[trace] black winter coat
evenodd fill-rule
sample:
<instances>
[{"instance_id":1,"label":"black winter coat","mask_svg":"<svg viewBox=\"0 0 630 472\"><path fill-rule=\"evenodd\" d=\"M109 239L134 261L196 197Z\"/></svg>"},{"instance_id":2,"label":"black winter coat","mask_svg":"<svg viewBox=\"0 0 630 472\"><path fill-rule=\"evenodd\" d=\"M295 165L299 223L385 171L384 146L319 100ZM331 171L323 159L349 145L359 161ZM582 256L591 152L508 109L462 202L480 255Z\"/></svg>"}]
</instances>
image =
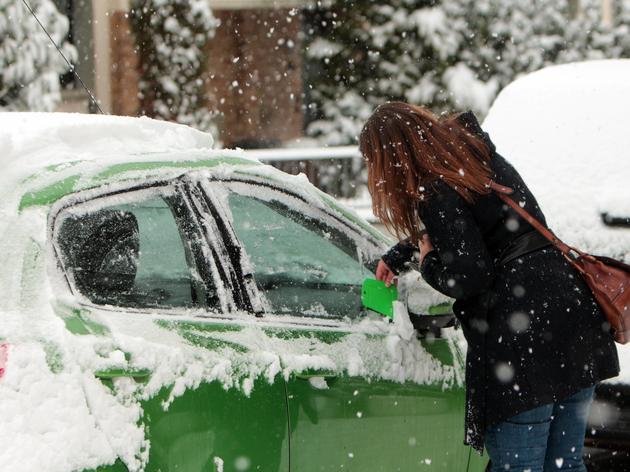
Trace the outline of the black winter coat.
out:
<instances>
[{"instance_id":1,"label":"black winter coat","mask_svg":"<svg viewBox=\"0 0 630 472\"><path fill-rule=\"evenodd\" d=\"M419 215L435 248L424 259L419 270L427 283L440 292L455 299L454 310L467 341L465 443L482 452L485 429L523 411L565 398L604 379L616 376L620 370L617 352L607 324L587 285L558 250L551 246L527 253L504 264L500 264L502 252L521 235L535 230L494 194L479 196L472 206L443 181L438 181L420 208ZM461 114L459 119L470 131L482 137L492 152L491 166L495 181L516 190L511 196L545 225L545 219L535 199L516 170L500 155L471 112ZM402 271L417 249L403 242L393 248L382 258L394 272Z\"/></svg>"}]
</instances>

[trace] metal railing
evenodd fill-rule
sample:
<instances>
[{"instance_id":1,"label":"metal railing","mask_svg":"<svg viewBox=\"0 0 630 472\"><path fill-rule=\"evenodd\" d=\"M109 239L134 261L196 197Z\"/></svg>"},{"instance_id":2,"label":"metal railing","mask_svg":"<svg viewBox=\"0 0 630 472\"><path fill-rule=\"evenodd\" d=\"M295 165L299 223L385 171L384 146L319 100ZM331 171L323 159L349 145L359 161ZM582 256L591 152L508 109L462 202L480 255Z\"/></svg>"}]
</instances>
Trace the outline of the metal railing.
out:
<instances>
[{"instance_id":1,"label":"metal railing","mask_svg":"<svg viewBox=\"0 0 630 472\"><path fill-rule=\"evenodd\" d=\"M322 190L338 198L349 199L356 197L359 189L366 185L366 171L357 146L339 146L337 147L257 149L244 151L246 155L271 165L291 174L304 173L312 183Z\"/></svg>"}]
</instances>

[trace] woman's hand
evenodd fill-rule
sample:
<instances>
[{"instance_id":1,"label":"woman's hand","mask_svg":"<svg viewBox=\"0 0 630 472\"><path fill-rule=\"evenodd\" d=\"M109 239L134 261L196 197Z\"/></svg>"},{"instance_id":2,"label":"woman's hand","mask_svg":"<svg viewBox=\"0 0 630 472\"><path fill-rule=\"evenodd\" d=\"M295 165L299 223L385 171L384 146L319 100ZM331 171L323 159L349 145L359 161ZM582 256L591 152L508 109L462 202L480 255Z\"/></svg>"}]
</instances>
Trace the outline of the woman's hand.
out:
<instances>
[{"instance_id":1,"label":"woman's hand","mask_svg":"<svg viewBox=\"0 0 630 472\"><path fill-rule=\"evenodd\" d=\"M419 259L421 265L422 263L424 258L427 254L433 250L434 250L434 248L428 235L428 234L424 233L419 243L420 254Z\"/></svg>"},{"instance_id":2,"label":"woman's hand","mask_svg":"<svg viewBox=\"0 0 630 472\"><path fill-rule=\"evenodd\" d=\"M392 280L396 284L395 276L396 277L394 272L389 268L385 262L381 259L377 265L376 274L376 279L384 282L387 287L391 286Z\"/></svg>"}]
</instances>

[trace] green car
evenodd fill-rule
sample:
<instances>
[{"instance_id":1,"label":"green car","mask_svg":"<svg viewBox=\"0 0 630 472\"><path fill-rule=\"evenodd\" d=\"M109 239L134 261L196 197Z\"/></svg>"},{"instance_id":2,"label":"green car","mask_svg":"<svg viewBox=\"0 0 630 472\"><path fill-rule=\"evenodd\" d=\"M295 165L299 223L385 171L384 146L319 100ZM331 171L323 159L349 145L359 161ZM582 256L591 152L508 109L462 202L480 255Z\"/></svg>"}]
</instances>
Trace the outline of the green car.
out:
<instances>
[{"instance_id":1,"label":"green car","mask_svg":"<svg viewBox=\"0 0 630 472\"><path fill-rule=\"evenodd\" d=\"M464 402L463 377L465 345L457 327L445 327L444 299L410 276L402 282L393 320L364 308L361 302L362 281L374 277L374 266L390 241L299 176L290 176L234 151L210 150L211 138L183 126L143 119L0 113L0 143L4 143L0 246L0 427L5 453L0 453L0 470L206 472L235 471L482 471L487 461L463 445ZM407 300L413 299L415 315L408 315Z\"/></svg>"}]
</instances>

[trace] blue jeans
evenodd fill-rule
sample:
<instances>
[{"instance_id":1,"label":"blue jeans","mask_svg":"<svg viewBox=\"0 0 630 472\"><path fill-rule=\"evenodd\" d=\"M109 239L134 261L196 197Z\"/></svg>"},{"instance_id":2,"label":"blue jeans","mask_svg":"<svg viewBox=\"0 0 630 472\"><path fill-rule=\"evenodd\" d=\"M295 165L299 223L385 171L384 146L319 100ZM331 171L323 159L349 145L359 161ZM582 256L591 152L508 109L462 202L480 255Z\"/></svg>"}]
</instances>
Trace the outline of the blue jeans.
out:
<instances>
[{"instance_id":1,"label":"blue jeans","mask_svg":"<svg viewBox=\"0 0 630 472\"><path fill-rule=\"evenodd\" d=\"M490 472L558 472L562 471L587 472L581 458L589 409L593 398L594 387L589 387L564 400L554 403L546 404L516 415L503 422L489 428L486 432L485 446L491 461Z\"/></svg>"}]
</instances>

